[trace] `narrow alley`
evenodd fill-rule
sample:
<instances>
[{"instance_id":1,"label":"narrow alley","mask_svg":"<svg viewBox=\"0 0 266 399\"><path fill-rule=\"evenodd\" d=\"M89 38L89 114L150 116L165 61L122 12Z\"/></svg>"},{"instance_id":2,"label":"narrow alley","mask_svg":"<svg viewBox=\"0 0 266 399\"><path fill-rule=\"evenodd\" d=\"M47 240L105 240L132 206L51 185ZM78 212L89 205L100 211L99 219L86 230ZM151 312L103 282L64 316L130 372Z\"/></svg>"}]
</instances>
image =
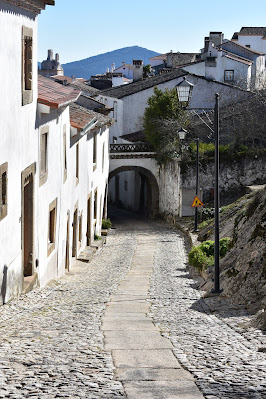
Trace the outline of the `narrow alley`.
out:
<instances>
[{"instance_id":1,"label":"narrow alley","mask_svg":"<svg viewBox=\"0 0 266 399\"><path fill-rule=\"evenodd\" d=\"M100 253L89 263L78 261L68 274L59 280L53 281L42 290L37 289L12 301L0 308L1 335L0 340L1 355L0 370L0 398L92 398L116 399L120 398L137 399L201 399L235 398L266 399L266 355L260 348L266 347L266 339L259 330L245 330L244 325L248 318L244 310L215 298L203 300L194 281L190 277L186 269L185 239L181 234L162 223L136 219L122 211L114 220L114 227L108 236L107 243Z\"/></svg>"}]
</instances>

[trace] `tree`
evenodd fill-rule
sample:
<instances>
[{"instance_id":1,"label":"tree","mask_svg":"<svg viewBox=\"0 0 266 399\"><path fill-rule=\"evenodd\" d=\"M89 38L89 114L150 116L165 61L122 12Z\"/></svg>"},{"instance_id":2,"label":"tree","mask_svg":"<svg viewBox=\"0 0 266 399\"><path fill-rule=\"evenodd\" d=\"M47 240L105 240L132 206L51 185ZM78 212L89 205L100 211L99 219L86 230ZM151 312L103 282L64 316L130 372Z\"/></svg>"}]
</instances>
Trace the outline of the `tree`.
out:
<instances>
[{"instance_id":1,"label":"tree","mask_svg":"<svg viewBox=\"0 0 266 399\"><path fill-rule=\"evenodd\" d=\"M144 121L143 125L146 139L151 145L156 153L157 153L156 158L159 164L165 163L170 159L178 156L180 152L180 144L178 134L178 130L181 128L186 128L188 124L188 119L186 111L183 110L178 100L176 91L167 89L164 92L156 87L154 89L154 93L148 100L148 106L145 110L144 115Z\"/></svg>"}]
</instances>

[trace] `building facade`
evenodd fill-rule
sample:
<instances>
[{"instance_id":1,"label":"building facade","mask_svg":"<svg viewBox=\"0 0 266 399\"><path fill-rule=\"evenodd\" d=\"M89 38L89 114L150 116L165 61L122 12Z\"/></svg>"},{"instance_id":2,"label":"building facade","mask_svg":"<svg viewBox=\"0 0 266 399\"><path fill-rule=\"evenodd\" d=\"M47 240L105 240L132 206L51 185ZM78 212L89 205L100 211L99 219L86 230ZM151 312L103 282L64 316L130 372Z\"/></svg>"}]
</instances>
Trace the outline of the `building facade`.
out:
<instances>
[{"instance_id":1,"label":"building facade","mask_svg":"<svg viewBox=\"0 0 266 399\"><path fill-rule=\"evenodd\" d=\"M1 75L2 90L0 96L0 104L1 114L0 125L2 136L0 151L0 279L3 304L20 293L36 285L43 286L52 278L56 278L69 270L84 248L93 243L95 235L101 235L101 221L106 205L109 157L108 150L110 118L81 106L76 103L82 92L75 87L62 85L42 76L38 77L37 66L37 14L48 4L52 5L54 1L4 1L0 0L0 22L1 30L0 45L5 64L9 64L9 73Z\"/></svg>"}]
</instances>

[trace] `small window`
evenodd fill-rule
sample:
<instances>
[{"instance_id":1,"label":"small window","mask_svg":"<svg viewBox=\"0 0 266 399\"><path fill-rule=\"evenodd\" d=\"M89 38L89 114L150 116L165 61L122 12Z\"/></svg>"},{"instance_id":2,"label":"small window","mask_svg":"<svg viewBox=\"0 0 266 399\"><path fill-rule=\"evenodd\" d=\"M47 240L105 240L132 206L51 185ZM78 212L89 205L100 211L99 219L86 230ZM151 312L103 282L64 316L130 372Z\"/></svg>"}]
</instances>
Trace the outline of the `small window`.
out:
<instances>
[{"instance_id":1,"label":"small window","mask_svg":"<svg viewBox=\"0 0 266 399\"><path fill-rule=\"evenodd\" d=\"M250 48L250 45L244 45L248 48Z\"/></svg>"},{"instance_id":2,"label":"small window","mask_svg":"<svg viewBox=\"0 0 266 399\"><path fill-rule=\"evenodd\" d=\"M0 220L7 216L7 165L9 164L5 163L0 166Z\"/></svg>"},{"instance_id":3,"label":"small window","mask_svg":"<svg viewBox=\"0 0 266 399\"><path fill-rule=\"evenodd\" d=\"M224 81L227 81L225 82L229 81L229 82L234 80L234 70L225 70L224 73Z\"/></svg>"},{"instance_id":4,"label":"small window","mask_svg":"<svg viewBox=\"0 0 266 399\"><path fill-rule=\"evenodd\" d=\"M76 184L78 184L79 180L79 143L77 143L76 146Z\"/></svg>"},{"instance_id":5,"label":"small window","mask_svg":"<svg viewBox=\"0 0 266 399\"><path fill-rule=\"evenodd\" d=\"M48 127L45 127L41 129L40 140L40 181L40 186L44 184L47 180L48 174Z\"/></svg>"},{"instance_id":6,"label":"small window","mask_svg":"<svg viewBox=\"0 0 266 399\"><path fill-rule=\"evenodd\" d=\"M97 135L98 134L94 133L93 138L93 170L97 169L96 168L97 160Z\"/></svg>"},{"instance_id":7,"label":"small window","mask_svg":"<svg viewBox=\"0 0 266 399\"><path fill-rule=\"evenodd\" d=\"M82 238L82 212L79 218L79 242L81 245Z\"/></svg>"},{"instance_id":8,"label":"small window","mask_svg":"<svg viewBox=\"0 0 266 399\"><path fill-rule=\"evenodd\" d=\"M48 249L47 254L48 256L52 253L55 248L56 231L56 227L57 207L57 199L55 199L49 206L49 210L48 229Z\"/></svg>"},{"instance_id":9,"label":"small window","mask_svg":"<svg viewBox=\"0 0 266 399\"><path fill-rule=\"evenodd\" d=\"M33 29L23 26L22 29L22 105L30 104L33 100L32 72L33 70Z\"/></svg>"},{"instance_id":10,"label":"small window","mask_svg":"<svg viewBox=\"0 0 266 399\"><path fill-rule=\"evenodd\" d=\"M128 191L128 182L126 179L124 182L124 190L127 191Z\"/></svg>"},{"instance_id":11,"label":"small window","mask_svg":"<svg viewBox=\"0 0 266 399\"><path fill-rule=\"evenodd\" d=\"M94 195L94 219L97 220L97 190L95 190Z\"/></svg>"},{"instance_id":12,"label":"small window","mask_svg":"<svg viewBox=\"0 0 266 399\"><path fill-rule=\"evenodd\" d=\"M63 165L64 171L63 169L64 175L64 182L66 181L67 177L67 159L66 142L66 125L64 125L63 130Z\"/></svg>"},{"instance_id":13,"label":"small window","mask_svg":"<svg viewBox=\"0 0 266 399\"><path fill-rule=\"evenodd\" d=\"M113 144L117 144L117 137L113 136Z\"/></svg>"},{"instance_id":14,"label":"small window","mask_svg":"<svg viewBox=\"0 0 266 399\"><path fill-rule=\"evenodd\" d=\"M113 113L113 117L115 120L116 122L117 120L117 101L114 101L113 107L114 109Z\"/></svg>"},{"instance_id":15,"label":"small window","mask_svg":"<svg viewBox=\"0 0 266 399\"><path fill-rule=\"evenodd\" d=\"M103 143L102 154L102 172L104 172L105 160L105 143Z\"/></svg>"}]
</instances>

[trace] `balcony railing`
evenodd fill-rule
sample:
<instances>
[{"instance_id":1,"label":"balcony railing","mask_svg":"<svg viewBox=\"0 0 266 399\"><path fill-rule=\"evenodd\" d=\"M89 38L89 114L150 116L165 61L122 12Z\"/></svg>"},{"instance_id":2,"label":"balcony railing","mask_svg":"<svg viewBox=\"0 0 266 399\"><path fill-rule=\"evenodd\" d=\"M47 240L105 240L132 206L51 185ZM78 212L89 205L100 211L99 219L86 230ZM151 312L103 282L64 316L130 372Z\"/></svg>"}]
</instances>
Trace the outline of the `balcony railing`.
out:
<instances>
[{"instance_id":1,"label":"balcony railing","mask_svg":"<svg viewBox=\"0 0 266 399\"><path fill-rule=\"evenodd\" d=\"M151 147L151 146L145 143L133 143L131 144L110 144L110 153L121 153L144 152L154 152Z\"/></svg>"}]
</instances>

